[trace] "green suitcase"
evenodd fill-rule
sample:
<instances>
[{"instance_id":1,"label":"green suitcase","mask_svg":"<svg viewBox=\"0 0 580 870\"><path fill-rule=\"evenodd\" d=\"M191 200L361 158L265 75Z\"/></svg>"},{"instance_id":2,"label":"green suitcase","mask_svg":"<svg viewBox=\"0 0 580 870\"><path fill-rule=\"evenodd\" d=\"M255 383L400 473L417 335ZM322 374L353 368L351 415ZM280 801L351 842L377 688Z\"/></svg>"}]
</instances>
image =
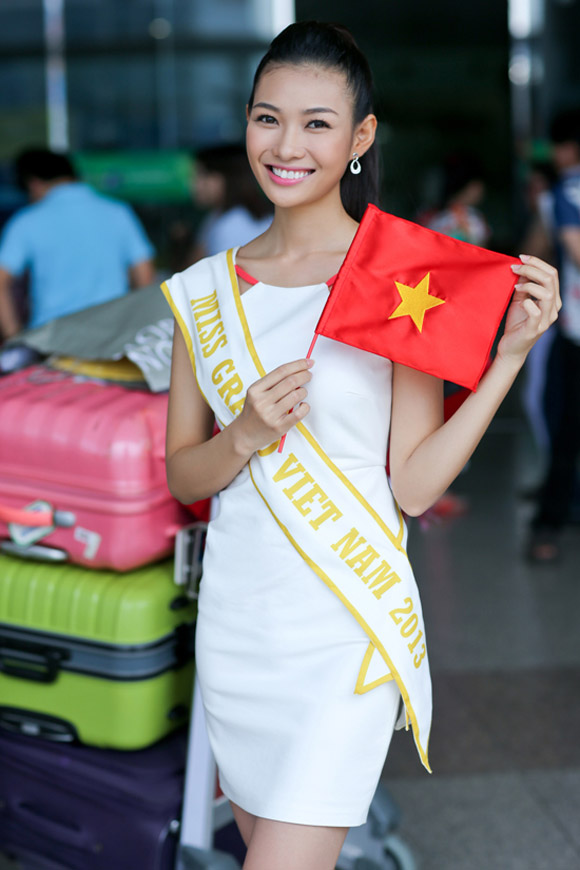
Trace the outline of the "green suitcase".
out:
<instances>
[{"instance_id":1,"label":"green suitcase","mask_svg":"<svg viewBox=\"0 0 580 870\"><path fill-rule=\"evenodd\" d=\"M188 720L193 690L193 663L196 605L174 584L172 560L124 573L90 570L68 564L43 564L0 556L0 727L62 741L75 740L94 746L122 749L140 749L152 744Z\"/></svg>"}]
</instances>

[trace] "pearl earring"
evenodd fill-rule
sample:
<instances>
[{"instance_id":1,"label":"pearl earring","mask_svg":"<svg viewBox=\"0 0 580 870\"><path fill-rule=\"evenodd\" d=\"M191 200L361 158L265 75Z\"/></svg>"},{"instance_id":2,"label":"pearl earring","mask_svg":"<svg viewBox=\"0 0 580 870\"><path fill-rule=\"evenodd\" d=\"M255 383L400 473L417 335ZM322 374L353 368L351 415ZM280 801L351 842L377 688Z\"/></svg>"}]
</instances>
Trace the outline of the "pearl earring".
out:
<instances>
[{"instance_id":1,"label":"pearl earring","mask_svg":"<svg viewBox=\"0 0 580 870\"><path fill-rule=\"evenodd\" d=\"M350 170L353 175L358 175L361 171L362 168L359 160L357 152L353 152L353 158L350 164Z\"/></svg>"}]
</instances>

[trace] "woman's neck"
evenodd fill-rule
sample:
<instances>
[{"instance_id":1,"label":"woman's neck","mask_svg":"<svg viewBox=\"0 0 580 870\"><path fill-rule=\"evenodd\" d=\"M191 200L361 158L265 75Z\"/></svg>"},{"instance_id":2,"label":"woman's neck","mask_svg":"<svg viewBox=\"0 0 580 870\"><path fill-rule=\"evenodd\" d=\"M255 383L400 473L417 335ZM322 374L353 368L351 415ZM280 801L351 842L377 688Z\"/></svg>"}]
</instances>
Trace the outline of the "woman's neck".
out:
<instances>
[{"instance_id":1,"label":"woman's neck","mask_svg":"<svg viewBox=\"0 0 580 870\"><path fill-rule=\"evenodd\" d=\"M273 224L265 233L239 250L236 260L248 273L264 283L279 286L295 287L325 282L339 270L356 231L358 224L345 212L339 195L333 200L330 196L324 201L293 208L276 208Z\"/></svg>"},{"instance_id":2,"label":"woman's neck","mask_svg":"<svg viewBox=\"0 0 580 870\"><path fill-rule=\"evenodd\" d=\"M347 250L358 225L344 209L339 194L318 202L292 208L276 207L274 221L263 240L270 256L302 257L320 251Z\"/></svg>"}]
</instances>

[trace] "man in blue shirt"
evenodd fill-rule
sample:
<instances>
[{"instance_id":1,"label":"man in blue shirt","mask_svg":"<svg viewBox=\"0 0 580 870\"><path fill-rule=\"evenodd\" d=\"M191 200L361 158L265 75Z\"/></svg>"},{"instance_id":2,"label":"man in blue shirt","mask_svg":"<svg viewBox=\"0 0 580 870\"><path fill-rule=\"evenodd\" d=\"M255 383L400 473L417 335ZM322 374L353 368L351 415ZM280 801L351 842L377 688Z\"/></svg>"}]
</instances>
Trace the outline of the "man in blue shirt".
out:
<instances>
[{"instance_id":1,"label":"man in blue shirt","mask_svg":"<svg viewBox=\"0 0 580 870\"><path fill-rule=\"evenodd\" d=\"M35 327L53 319L124 295L133 287L141 287L153 283L152 246L131 208L125 204L105 197L77 179L74 168L66 156L41 149L24 151L15 161L19 185L28 192L31 203L8 220L0 240L0 334L7 339L23 327L10 289L14 278L29 272L29 327Z\"/></svg>"},{"instance_id":2,"label":"man in blue shirt","mask_svg":"<svg viewBox=\"0 0 580 870\"><path fill-rule=\"evenodd\" d=\"M560 383L556 385L548 383L545 389L558 388L561 392L561 414L555 424L551 447L549 470L541 492L537 513L532 524L528 556L535 562L551 562L559 556L559 534L569 517L577 477L576 464L580 449L580 110L569 110L556 116L551 126L552 154L559 178L553 190L554 206L553 221L558 251L562 307L557 325L558 329L552 353L559 354L557 370Z\"/></svg>"}]
</instances>

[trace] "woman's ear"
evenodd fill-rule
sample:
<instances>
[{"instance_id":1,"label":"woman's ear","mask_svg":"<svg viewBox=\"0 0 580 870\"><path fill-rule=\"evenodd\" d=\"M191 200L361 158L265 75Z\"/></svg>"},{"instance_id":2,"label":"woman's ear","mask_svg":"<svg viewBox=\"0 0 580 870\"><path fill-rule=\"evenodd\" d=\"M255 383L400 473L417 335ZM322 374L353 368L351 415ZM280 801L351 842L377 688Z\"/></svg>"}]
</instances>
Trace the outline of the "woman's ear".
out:
<instances>
[{"instance_id":1,"label":"woman's ear","mask_svg":"<svg viewBox=\"0 0 580 870\"><path fill-rule=\"evenodd\" d=\"M366 151L371 147L375 139L378 120L374 114L368 114L356 128L353 144L353 151L356 151L359 157L363 156Z\"/></svg>"}]
</instances>

